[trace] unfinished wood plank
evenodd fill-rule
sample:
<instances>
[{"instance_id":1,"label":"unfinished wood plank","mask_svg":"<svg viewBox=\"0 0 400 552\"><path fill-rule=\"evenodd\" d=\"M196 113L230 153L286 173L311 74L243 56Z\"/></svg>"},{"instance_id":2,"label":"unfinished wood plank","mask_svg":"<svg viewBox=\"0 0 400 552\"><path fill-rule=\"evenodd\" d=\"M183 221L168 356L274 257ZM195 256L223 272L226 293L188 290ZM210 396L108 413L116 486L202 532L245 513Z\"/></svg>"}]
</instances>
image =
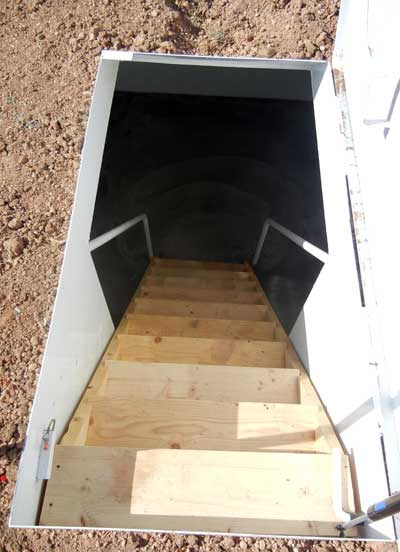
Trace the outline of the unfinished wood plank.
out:
<instances>
[{"instance_id":1,"label":"unfinished wood plank","mask_svg":"<svg viewBox=\"0 0 400 552\"><path fill-rule=\"evenodd\" d=\"M263 340L275 340L275 325L267 321L252 321L181 317L140 314L134 314L127 319L127 323L122 333L140 335L188 337L211 338L248 339Z\"/></svg>"},{"instance_id":2,"label":"unfinished wood plank","mask_svg":"<svg viewBox=\"0 0 400 552\"><path fill-rule=\"evenodd\" d=\"M176 267L177 268L170 267L152 266L148 274L152 276L161 277L179 277L181 276L191 278L197 278L225 280L238 280L251 281L252 277L251 273L244 271L218 270L210 270L190 268Z\"/></svg>"},{"instance_id":3,"label":"unfinished wood plank","mask_svg":"<svg viewBox=\"0 0 400 552\"><path fill-rule=\"evenodd\" d=\"M151 286L180 288L190 288L213 289L220 289L244 291L256 291L256 285L254 281L238 280L226 280L198 278L190 278L182 276L180 277L166 277L148 276L142 280L142 284Z\"/></svg>"},{"instance_id":4,"label":"unfinished wood plank","mask_svg":"<svg viewBox=\"0 0 400 552\"><path fill-rule=\"evenodd\" d=\"M267 306L263 305L249 305L233 303L208 302L194 301L185 301L165 299L150 299L141 297L137 297L130 304L127 311L128 316L133 313L146 314L193 317L198 318L210 318L240 320L244 320L269 321L269 310Z\"/></svg>"},{"instance_id":5,"label":"unfinished wood plank","mask_svg":"<svg viewBox=\"0 0 400 552\"><path fill-rule=\"evenodd\" d=\"M317 432L317 437L321 442L325 444L326 450L332 450L337 447L344 453L346 452L343 444L339 438L321 400L318 395L308 375L290 342L288 342L285 354L286 358L285 362L286 366L300 370L299 385L299 389L300 403L305 404L320 405L319 424L319 428Z\"/></svg>"},{"instance_id":6,"label":"unfinished wood plank","mask_svg":"<svg viewBox=\"0 0 400 552\"><path fill-rule=\"evenodd\" d=\"M163 399L186 399L220 401L270 402L295 404L299 403L298 388L299 370L252 367L154 363L147 363L120 361L107 361L108 377L104 397L120 399L126 398Z\"/></svg>"},{"instance_id":7,"label":"unfinished wood plank","mask_svg":"<svg viewBox=\"0 0 400 552\"><path fill-rule=\"evenodd\" d=\"M285 344L281 342L265 341L249 341L245 340L196 338L139 336L119 334L117 337L118 341L118 347L117 360L148 362L181 363L250 366L272 367L281 368L285 367Z\"/></svg>"},{"instance_id":8,"label":"unfinished wood plank","mask_svg":"<svg viewBox=\"0 0 400 552\"><path fill-rule=\"evenodd\" d=\"M124 316L121 320L115 332L111 338L100 361L95 370L87 387L83 392L81 399L69 422L67 429L60 442L66 445L79 445L85 442L91 411L91 403L93 398L102 395L107 378L107 370L105 361L116 357L114 355L117 348L117 344L116 335L125 328L128 319ZM146 270L145 275L149 271L153 261L151 260Z\"/></svg>"},{"instance_id":9,"label":"unfinished wood plank","mask_svg":"<svg viewBox=\"0 0 400 552\"><path fill-rule=\"evenodd\" d=\"M92 401L95 397L102 396L105 388L107 376L107 369L105 360L114 358L117 350L117 342L114 335L109 344L84 393L78 406L69 422L67 430L61 440L61 443L67 445L80 445L85 443L92 407Z\"/></svg>"},{"instance_id":10,"label":"unfinished wood plank","mask_svg":"<svg viewBox=\"0 0 400 552\"><path fill-rule=\"evenodd\" d=\"M240 264L208 261L188 260L170 259L155 257L153 260L153 266L156 267L189 268L194 269L215 270L238 271L242 271L242 272L247 270L245 264Z\"/></svg>"},{"instance_id":11,"label":"unfinished wood plank","mask_svg":"<svg viewBox=\"0 0 400 552\"><path fill-rule=\"evenodd\" d=\"M264 293L264 303L270 310L270 318L276 325L275 335L281 341L286 342L285 365L290 368L298 369L300 373L299 382L299 390L300 402L303 404L318 405L321 407L319 417L319 427L317 436L321 443L321 446L325 445L326 450L330 452L334 448L339 448L344 453L346 452L342 442L338 437L323 404L314 387L290 340L287 336L277 316ZM246 267L253 276L259 291L263 290L250 264L246 262Z\"/></svg>"},{"instance_id":12,"label":"unfinished wood plank","mask_svg":"<svg viewBox=\"0 0 400 552\"><path fill-rule=\"evenodd\" d=\"M94 402L86 441L86 445L97 446L124 447L145 449L162 448L236 451L259 451L326 452L325 446L315 439L315 431L318 420L317 407L294 404L284 404L245 402L221 402L197 400L175 400L117 399L109 397L98 399Z\"/></svg>"},{"instance_id":13,"label":"unfinished wood plank","mask_svg":"<svg viewBox=\"0 0 400 552\"><path fill-rule=\"evenodd\" d=\"M55 450L52 476L47 485L40 521L41 525L203 531L338 536L335 526L339 521L332 507L332 455L170 450L155 450L137 451L125 448L56 446Z\"/></svg>"},{"instance_id":14,"label":"unfinished wood plank","mask_svg":"<svg viewBox=\"0 0 400 552\"><path fill-rule=\"evenodd\" d=\"M197 301L212 302L212 301L233 303L256 304L261 304L261 297L259 292L255 291L247 291L215 289L189 288L168 288L162 287L141 285L139 292L137 297L145 297L151 299L192 300Z\"/></svg>"}]
</instances>

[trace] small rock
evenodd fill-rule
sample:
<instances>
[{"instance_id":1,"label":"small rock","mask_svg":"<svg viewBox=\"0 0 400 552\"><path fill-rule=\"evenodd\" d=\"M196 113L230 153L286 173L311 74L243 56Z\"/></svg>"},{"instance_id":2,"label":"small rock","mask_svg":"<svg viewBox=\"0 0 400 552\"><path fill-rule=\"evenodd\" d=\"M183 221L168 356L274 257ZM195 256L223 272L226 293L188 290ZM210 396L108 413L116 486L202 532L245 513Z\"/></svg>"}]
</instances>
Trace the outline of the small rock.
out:
<instances>
[{"instance_id":1,"label":"small rock","mask_svg":"<svg viewBox=\"0 0 400 552\"><path fill-rule=\"evenodd\" d=\"M6 150L6 145L4 141L2 140L0 140L0 152L2 152Z\"/></svg>"},{"instance_id":2,"label":"small rock","mask_svg":"<svg viewBox=\"0 0 400 552\"><path fill-rule=\"evenodd\" d=\"M36 335L34 336L32 336L30 340L31 345L35 347L36 346L40 345L41 341L41 339Z\"/></svg>"},{"instance_id":3,"label":"small rock","mask_svg":"<svg viewBox=\"0 0 400 552\"><path fill-rule=\"evenodd\" d=\"M26 243L24 239L20 237L13 237L5 241L3 245L4 247L11 257L18 257L22 252L26 246Z\"/></svg>"},{"instance_id":4,"label":"small rock","mask_svg":"<svg viewBox=\"0 0 400 552\"><path fill-rule=\"evenodd\" d=\"M328 38L328 34L324 31L320 33L316 39L316 44L319 46L323 45L327 40Z\"/></svg>"},{"instance_id":5,"label":"small rock","mask_svg":"<svg viewBox=\"0 0 400 552\"><path fill-rule=\"evenodd\" d=\"M50 221L46 224L45 229L46 233L50 234L54 234L57 228L54 222Z\"/></svg>"},{"instance_id":6,"label":"small rock","mask_svg":"<svg viewBox=\"0 0 400 552\"><path fill-rule=\"evenodd\" d=\"M19 160L20 164L25 164L27 163L29 159L27 155L22 155Z\"/></svg>"},{"instance_id":7,"label":"small rock","mask_svg":"<svg viewBox=\"0 0 400 552\"><path fill-rule=\"evenodd\" d=\"M264 542L263 540L258 543L259 550L265 550L266 548L265 540Z\"/></svg>"},{"instance_id":8,"label":"small rock","mask_svg":"<svg viewBox=\"0 0 400 552\"><path fill-rule=\"evenodd\" d=\"M1 458L0 456L0 467L4 469L9 463L9 459L7 455L4 454Z\"/></svg>"},{"instance_id":9,"label":"small rock","mask_svg":"<svg viewBox=\"0 0 400 552\"><path fill-rule=\"evenodd\" d=\"M138 46L140 46L144 44L145 42L145 36L143 34L139 34L136 38L135 40L135 44Z\"/></svg>"},{"instance_id":10,"label":"small rock","mask_svg":"<svg viewBox=\"0 0 400 552\"><path fill-rule=\"evenodd\" d=\"M153 17L157 17L158 16L158 12L157 10L153 10L151 13L152 18Z\"/></svg>"},{"instance_id":11,"label":"small rock","mask_svg":"<svg viewBox=\"0 0 400 552\"><path fill-rule=\"evenodd\" d=\"M14 229L18 229L22 227L22 221L17 217L15 217L9 221L8 226L9 228Z\"/></svg>"},{"instance_id":12,"label":"small rock","mask_svg":"<svg viewBox=\"0 0 400 552\"><path fill-rule=\"evenodd\" d=\"M164 41L160 43L159 48L161 50L164 52L170 52L174 51L175 48L173 43L170 41Z\"/></svg>"},{"instance_id":13,"label":"small rock","mask_svg":"<svg viewBox=\"0 0 400 552\"><path fill-rule=\"evenodd\" d=\"M192 535L190 535L187 537L187 541L190 546L195 546L193 545L197 544L197 540L196 536Z\"/></svg>"},{"instance_id":14,"label":"small rock","mask_svg":"<svg viewBox=\"0 0 400 552\"><path fill-rule=\"evenodd\" d=\"M0 315L0 329L5 328L7 328L12 321L15 317L15 315L11 309L7 309L2 313ZM8 265L6 265L6 269Z\"/></svg>"},{"instance_id":15,"label":"small rock","mask_svg":"<svg viewBox=\"0 0 400 552\"><path fill-rule=\"evenodd\" d=\"M221 545L224 550L228 550L232 549L235 545L233 538L229 537L224 537L223 541L222 541Z\"/></svg>"},{"instance_id":16,"label":"small rock","mask_svg":"<svg viewBox=\"0 0 400 552\"><path fill-rule=\"evenodd\" d=\"M304 47L308 56L310 57L314 56L315 52L316 52L317 48L312 42L311 40L307 39L304 42Z\"/></svg>"},{"instance_id":17,"label":"small rock","mask_svg":"<svg viewBox=\"0 0 400 552\"><path fill-rule=\"evenodd\" d=\"M184 545L184 538L183 536L178 534L179 535L175 535L175 544L177 548L182 548Z\"/></svg>"},{"instance_id":18,"label":"small rock","mask_svg":"<svg viewBox=\"0 0 400 552\"><path fill-rule=\"evenodd\" d=\"M241 540L239 544L240 549L243 550L247 550L248 546L246 542L242 540Z\"/></svg>"},{"instance_id":19,"label":"small rock","mask_svg":"<svg viewBox=\"0 0 400 552\"><path fill-rule=\"evenodd\" d=\"M2 429L0 435L0 443L3 447L4 444L8 444L12 438L15 431L16 431L17 427L15 423L7 423Z\"/></svg>"},{"instance_id":20,"label":"small rock","mask_svg":"<svg viewBox=\"0 0 400 552\"><path fill-rule=\"evenodd\" d=\"M275 48L274 47L270 45L265 45L267 46L263 46L258 50L258 54L260 57L264 57L271 58L275 56L277 52Z\"/></svg>"},{"instance_id":21,"label":"small rock","mask_svg":"<svg viewBox=\"0 0 400 552\"><path fill-rule=\"evenodd\" d=\"M280 552L289 552L289 550L287 546L286 545L282 545L280 549Z\"/></svg>"}]
</instances>

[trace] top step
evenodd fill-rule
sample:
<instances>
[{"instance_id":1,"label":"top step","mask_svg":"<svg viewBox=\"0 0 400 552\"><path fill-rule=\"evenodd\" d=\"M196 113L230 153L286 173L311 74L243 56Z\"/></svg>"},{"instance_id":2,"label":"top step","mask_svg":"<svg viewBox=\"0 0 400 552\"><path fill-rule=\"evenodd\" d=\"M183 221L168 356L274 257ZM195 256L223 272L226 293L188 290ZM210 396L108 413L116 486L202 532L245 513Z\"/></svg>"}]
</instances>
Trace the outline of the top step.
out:
<instances>
[{"instance_id":1,"label":"top step","mask_svg":"<svg viewBox=\"0 0 400 552\"><path fill-rule=\"evenodd\" d=\"M251 273L245 270L238 271L222 269L213 269L195 268L183 266L173 267L152 265L147 272L147 276L155 277L172 277L199 278L225 280L236 280L255 281Z\"/></svg>"},{"instance_id":2,"label":"top step","mask_svg":"<svg viewBox=\"0 0 400 552\"><path fill-rule=\"evenodd\" d=\"M221 270L241 272L246 271L246 267L244 264L240 264L216 262L185 260L168 259L154 258L151 266L157 267L170 268L186 268L204 270Z\"/></svg>"}]
</instances>

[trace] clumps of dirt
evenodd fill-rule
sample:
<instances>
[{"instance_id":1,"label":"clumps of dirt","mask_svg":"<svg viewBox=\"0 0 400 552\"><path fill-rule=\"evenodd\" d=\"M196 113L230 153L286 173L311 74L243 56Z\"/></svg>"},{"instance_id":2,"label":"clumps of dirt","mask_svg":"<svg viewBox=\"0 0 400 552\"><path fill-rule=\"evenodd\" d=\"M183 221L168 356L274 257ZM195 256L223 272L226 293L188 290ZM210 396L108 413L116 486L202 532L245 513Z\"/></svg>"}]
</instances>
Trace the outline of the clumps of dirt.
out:
<instances>
[{"instance_id":1,"label":"clumps of dirt","mask_svg":"<svg viewBox=\"0 0 400 552\"><path fill-rule=\"evenodd\" d=\"M314 2L299 0L272 0L268 2L258 2L242 0L233 0L229 2L213 2L211 9L206 12L197 40L197 49L207 54L259 56L259 57L327 59L331 56L336 22L340 2Z\"/></svg>"},{"instance_id":2,"label":"clumps of dirt","mask_svg":"<svg viewBox=\"0 0 400 552\"><path fill-rule=\"evenodd\" d=\"M378 550L367 543L350 543L219 537L176 536L102 532L9 530L7 525L17 470L54 302L67 232L88 111L100 52L104 48L126 50L235 56L253 56L328 59L331 55L340 0L79 0L15 0L0 4L0 39L2 44L0 124L0 487L1 549L7 552L52 550L179 550L192 551L259 550L295 552L338 550Z\"/></svg>"}]
</instances>

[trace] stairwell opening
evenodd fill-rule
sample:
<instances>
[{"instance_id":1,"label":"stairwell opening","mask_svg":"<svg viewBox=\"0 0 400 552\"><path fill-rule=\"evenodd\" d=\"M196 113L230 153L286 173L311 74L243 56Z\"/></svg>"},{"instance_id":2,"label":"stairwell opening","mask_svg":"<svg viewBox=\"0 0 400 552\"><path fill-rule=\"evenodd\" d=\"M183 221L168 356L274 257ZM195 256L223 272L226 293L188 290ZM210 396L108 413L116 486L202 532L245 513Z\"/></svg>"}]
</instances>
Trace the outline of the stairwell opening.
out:
<instances>
[{"instance_id":1,"label":"stairwell opening","mask_svg":"<svg viewBox=\"0 0 400 552\"><path fill-rule=\"evenodd\" d=\"M91 239L142 213L148 214L155 255L161 257L241 263L252 258L264 220L269 216L324 250L327 246L313 103L312 81L309 71L247 68L238 65L235 69L171 65L121 62L119 67L108 127L91 230ZM256 268L257 274L286 330L291 330L322 267L322 263L271 229ZM146 246L141 228L135 227L92 253L102 288L114 322L118 323L147 265Z\"/></svg>"},{"instance_id":2,"label":"stairwell opening","mask_svg":"<svg viewBox=\"0 0 400 552\"><path fill-rule=\"evenodd\" d=\"M270 229L257 270L276 312L289 332L290 342L305 367L347 450L352 451L357 475L361 509L365 511L372 503L388 495L387 480L376 413L360 408L376 396L376 380L368 365L369 336L365 314L361 311L345 177L340 157L342 148L337 105L330 67L327 63L290 60L203 58L195 56L170 56L124 52L103 52L92 100L63 266L37 389L21 460L10 520L11 527L37 527L45 482L38 475L41 454L43 437L49 427L54 427L53 444L60 441L115 331L115 326L131 297L148 261L142 227L136 226L93 251L91 239L144 211L148 214L156 256L204 259L230 261L252 258L265 216L272 218L325 251L329 243L329 255L322 269L310 255ZM393 538L393 525L388 518L367 529L364 535L376 538Z\"/></svg>"}]
</instances>

